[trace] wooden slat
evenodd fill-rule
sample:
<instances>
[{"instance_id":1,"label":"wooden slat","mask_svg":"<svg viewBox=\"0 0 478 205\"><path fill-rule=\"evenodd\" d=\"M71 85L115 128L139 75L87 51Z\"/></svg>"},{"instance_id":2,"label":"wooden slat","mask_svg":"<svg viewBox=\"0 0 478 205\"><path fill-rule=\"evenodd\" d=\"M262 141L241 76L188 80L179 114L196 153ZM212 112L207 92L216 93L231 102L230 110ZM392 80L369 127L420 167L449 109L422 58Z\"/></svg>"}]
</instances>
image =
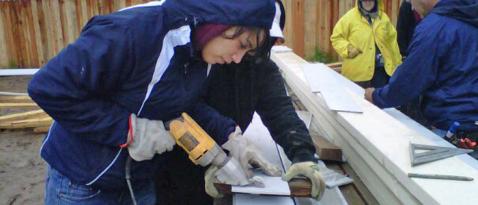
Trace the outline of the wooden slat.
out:
<instances>
[{"instance_id":1,"label":"wooden slat","mask_svg":"<svg viewBox=\"0 0 478 205\"><path fill-rule=\"evenodd\" d=\"M0 116L0 122L12 121L17 120L22 120L28 118L32 118L41 116L44 117L49 116L42 110L36 110L32 111L28 111L26 112L17 113L6 115Z\"/></svg>"},{"instance_id":2,"label":"wooden slat","mask_svg":"<svg viewBox=\"0 0 478 205\"><path fill-rule=\"evenodd\" d=\"M6 40L7 39L6 32L0 32L0 51L3 51L1 52L0 53L0 67L8 67L8 52L7 50L8 46ZM3 13L8 9L7 6L8 5L6 2L2 1L0 1L0 29L4 30L5 27L6 29L6 25L4 24L5 18L3 17L4 15Z\"/></svg>"},{"instance_id":3,"label":"wooden slat","mask_svg":"<svg viewBox=\"0 0 478 205\"><path fill-rule=\"evenodd\" d=\"M32 99L28 96L1 96L0 94L0 103L33 103Z\"/></svg>"},{"instance_id":4,"label":"wooden slat","mask_svg":"<svg viewBox=\"0 0 478 205\"><path fill-rule=\"evenodd\" d=\"M294 46L293 48L294 52L298 54L299 56L303 57L305 56L304 49L304 0L295 0L292 5L293 27L294 36L293 39Z\"/></svg>"},{"instance_id":5,"label":"wooden slat","mask_svg":"<svg viewBox=\"0 0 478 205\"><path fill-rule=\"evenodd\" d=\"M48 126L44 126L42 127L37 127L32 130L36 133L46 133L48 132L50 127Z\"/></svg>"},{"instance_id":6,"label":"wooden slat","mask_svg":"<svg viewBox=\"0 0 478 205\"><path fill-rule=\"evenodd\" d=\"M21 129L28 128L43 127L50 126L53 121L51 117L43 117L45 118L31 119L21 120L10 122L4 122L0 123L0 129Z\"/></svg>"},{"instance_id":7,"label":"wooden slat","mask_svg":"<svg viewBox=\"0 0 478 205\"><path fill-rule=\"evenodd\" d=\"M64 39L63 40L64 45L66 45L73 42L79 34L79 32L77 24L78 23L77 19L76 19L78 15L76 13L77 11L75 7L75 2L71 0L67 0L69 1L61 1L60 8L61 6L61 15L63 34Z\"/></svg>"},{"instance_id":8,"label":"wooden slat","mask_svg":"<svg viewBox=\"0 0 478 205\"><path fill-rule=\"evenodd\" d=\"M3 108L38 108L38 105L34 103L0 103L0 109Z\"/></svg>"},{"instance_id":9,"label":"wooden slat","mask_svg":"<svg viewBox=\"0 0 478 205\"><path fill-rule=\"evenodd\" d=\"M317 26L316 28L317 23L318 13L316 12L317 10L317 1L315 0L305 0L304 3L304 17L308 17L304 19L304 54L307 59L311 58L315 53L315 51L317 47Z\"/></svg>"},{"instance_id":10,"label":"wooden slat","mask_svg":"<svg viewBox=\"0 0 478 205\"><path fill-rule=\"evenodd\" d=\"M321 160L336 161L343 161L344 157L342 155L342 150L337 146L329 142L329 141L318 134L315 133L311 133L311 137L314 143L314 145Z\"/></svg>"}]
</instances>

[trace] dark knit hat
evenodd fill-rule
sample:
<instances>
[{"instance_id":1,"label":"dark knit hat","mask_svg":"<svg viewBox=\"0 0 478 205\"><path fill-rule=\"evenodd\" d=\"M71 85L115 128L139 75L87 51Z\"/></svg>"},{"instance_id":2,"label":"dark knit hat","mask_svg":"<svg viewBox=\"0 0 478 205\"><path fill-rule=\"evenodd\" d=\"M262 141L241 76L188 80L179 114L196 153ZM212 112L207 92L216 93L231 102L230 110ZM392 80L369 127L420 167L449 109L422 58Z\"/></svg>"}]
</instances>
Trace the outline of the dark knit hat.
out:
<instances>
[{"instance_id":1,"label":"dark knit hat","mask_svg":"<svg viewBox=\"0 0 478 205\"><path fill-rule=\"evenodd\" d=\"M196 50L202 50L207 43L208 42L215 37L219 36L220 35L225 31L231 27L232 26L221 24L208 23L201 25L196 28L193 35L193 44Z\"/></svg>"}]
</instances>

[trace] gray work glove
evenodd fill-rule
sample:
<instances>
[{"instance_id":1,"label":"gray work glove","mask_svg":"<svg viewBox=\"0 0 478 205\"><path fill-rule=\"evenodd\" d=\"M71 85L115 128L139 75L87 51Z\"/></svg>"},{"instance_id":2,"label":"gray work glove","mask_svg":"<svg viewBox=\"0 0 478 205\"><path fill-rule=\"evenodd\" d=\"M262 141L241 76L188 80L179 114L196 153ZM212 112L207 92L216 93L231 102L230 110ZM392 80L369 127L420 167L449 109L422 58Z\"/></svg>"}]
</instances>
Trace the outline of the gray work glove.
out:
<instances>
[{"instance_id":1,"label":"gray work glove","mask_svg":"<svg viewBox=\"0 0 478 205\"><path fill-rule=\"evenodd\" d=\"M249 139L243 136L241 130L237 126L235 132L231 133L228 138L229 140L221 146L225 149L229 151L229 156L237 159L246 173L249 178L253 178L253 173L252 168L256 167L262 170L266 174L270 176L280 176L281 172L279 168L275 166L270 163L263 157L259 151Z\"/></svg>"},{"instance_id":2,"label":"gray work glove","mask_svg":"<svg viewBox=\"0 0 478 205\"><path fill-rule=\"evenodd\" d=\"M311 196L317 200L319 200L322 198L325 188L325 184L319 172L319 168L317 164L313 162L309 161L310 162L301 162L292 164L287 171L283 178L284 181L289 181L293 178L300 175L307 177L311 182L312 185Z\"/></svg>"},{"instance_id":3,"label":"gray work glove","mask_svg":"<svg viewBox=\"0 0 478 205\"><path fill-rule=\"evenodd\" d=\"M205 181L205 190L208 195L214 198L222 198L223 196L223 194L219 193L219 192L214 185L214 183L218 183L218 181L216 177L215 176L218 169L217 166L210 166L205 173L204 179Z\"/></svg>"},{"instance_id":4,"label":"gray work glove","mask_svg":"<svg viewBox=\"0 0 478 205\"><path fill-rule=\"evenodd\" d=\"M163 122L159 120L151 120L143 118L138 118L135 114L131 114L130 118L131 121L129 130L128 139L132 139L127 147L130 155L134 160L138 161L149 160L153 158L155 154L160 154L166 151L171 151L176 143L175 140L165 128Z\"/></svg>"}]
</instances>

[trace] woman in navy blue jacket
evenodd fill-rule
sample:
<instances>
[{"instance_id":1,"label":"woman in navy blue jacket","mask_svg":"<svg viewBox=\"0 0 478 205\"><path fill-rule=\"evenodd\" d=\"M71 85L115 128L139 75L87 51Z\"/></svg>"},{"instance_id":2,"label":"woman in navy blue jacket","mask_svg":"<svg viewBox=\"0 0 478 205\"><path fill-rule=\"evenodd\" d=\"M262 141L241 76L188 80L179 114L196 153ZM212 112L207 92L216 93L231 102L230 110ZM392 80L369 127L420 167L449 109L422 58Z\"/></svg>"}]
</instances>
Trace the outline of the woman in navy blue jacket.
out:
<instances>
[{"instance_id":1,"label":"woman in navy blue jacket","mask_svg":"<svg viewBox=\"0 0 478 205\"><path fill-rule=\"evenodd\" d=\"M225 129L207 128L220 144L234 131L234 121L220 119L213 109L198 101L199 91L211 68L216 64L239 63L245 54L267 56L266 44L275 10L273 0L249 1L244 0L228 1L216 0L204 1L182 0L168 0L136 6L104 16L93 17L83 29L78 39L49 61L33 78L28 89L33 100L55 120L41 148L41 156L48 162L49 168L46 184L45 204L132 204L135 200L140 204L155 204L154 186L151 179L157 167L161 165L160 153L171 150L174 143L161 122L179 117L181 112L188 112L194 118L212 117L220 127L230 127ZM131 175L132 188L128 189L125 177L128 171ZM130 190L137 199L130 200ZM127 160L132 164L125 167Z\"/></svg>"}]
</instances>

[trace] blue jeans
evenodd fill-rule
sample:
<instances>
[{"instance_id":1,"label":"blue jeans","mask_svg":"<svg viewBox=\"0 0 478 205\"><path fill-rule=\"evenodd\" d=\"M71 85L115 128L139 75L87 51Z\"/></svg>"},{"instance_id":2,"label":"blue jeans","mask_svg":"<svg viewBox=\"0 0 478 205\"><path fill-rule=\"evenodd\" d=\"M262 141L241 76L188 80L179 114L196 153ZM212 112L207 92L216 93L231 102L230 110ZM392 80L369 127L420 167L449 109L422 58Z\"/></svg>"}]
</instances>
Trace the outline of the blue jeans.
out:
<instances>
[{"instance_id":1,"label":"blue jeans","mask_svg":"<svg viewBox=\"0 0 478 205\"><path fill-rule=\"evenodd\" d=\"M66 177L53 168L49 167L46 180L45 199L45 205L66 205L71 204L94 205L98 205L119 204L129 205L133 204L128 189L120 190L103 190L94 188L90 186L74 184ZM152 180L137 187L133 182L133 188L136 200L138 205L154 205L156 202L156 197L155 192L154 183Z\"/></svg>"}]
</instances>

